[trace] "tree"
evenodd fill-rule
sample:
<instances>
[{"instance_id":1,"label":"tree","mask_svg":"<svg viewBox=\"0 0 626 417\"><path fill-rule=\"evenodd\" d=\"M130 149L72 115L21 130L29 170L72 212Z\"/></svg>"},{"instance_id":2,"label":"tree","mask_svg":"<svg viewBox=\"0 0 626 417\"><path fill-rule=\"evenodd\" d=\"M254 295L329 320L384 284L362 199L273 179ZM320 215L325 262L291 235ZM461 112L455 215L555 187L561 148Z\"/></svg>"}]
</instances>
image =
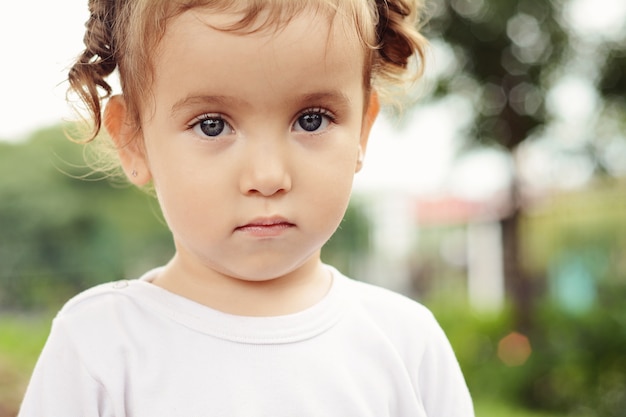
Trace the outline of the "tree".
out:
<instances>
[{"instance_id":1,"label":"tree","mask_svg":"<svg viewBox=\"0 0 626 417\"><path fill-rule=\"evenodd\" d=\"M134 276L143 271L146 265L157 265L166 261L173 249L171 237L151 204L154 199L131 186L114 188L107 180L97 181L98 175L91 175L91 169L85 166L81 146L68 141L61 126L36 131L25 143L0 143L0 260L0 309L55 309L72 295L95 284Z\"/></svg>"},{"instance_id":2,"label":"tree","mask_svg":"<svg viewBox=\"0 0 626 417\"><path fill-rule=\"evenodd\" d=\"M466 146L494 146L509 154L514 163L509 197L511 210L501 221L503 237L505 277L508 291L517 314L517 325L522 329L529 327L531 302L533 297L533 281L521 265L522 255L519 232L523 201L515 155L521 144L541 134L550 124L554 116L546 106L545 97L547 93L567 70L577 52L563 12L567 4L564 0L438 0L432 3L432 15L425 29L427 37L432 40L434 45L452 56L453 70L447 70L439 74L434 92L435 98L450 94L461 94L473 103L475 111ZM596 80L602 94L623 95L626 84L623 70L626 56L623 45L605 43L605 59L597 63L597 72L602 75Z\"/></svg>"}]
</instances>

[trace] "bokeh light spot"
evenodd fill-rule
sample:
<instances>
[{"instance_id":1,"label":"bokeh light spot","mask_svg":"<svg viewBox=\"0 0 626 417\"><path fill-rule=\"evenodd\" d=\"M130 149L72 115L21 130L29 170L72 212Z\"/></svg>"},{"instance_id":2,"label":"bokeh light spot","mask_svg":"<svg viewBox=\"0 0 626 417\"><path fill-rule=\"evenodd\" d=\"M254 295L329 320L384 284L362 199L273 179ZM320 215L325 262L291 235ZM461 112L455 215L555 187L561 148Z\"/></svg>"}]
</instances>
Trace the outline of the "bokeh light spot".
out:
<instances>
[{"instance_id":1,"label":"bokeh light spot","mask_svg":"<svg viewBox=\"0 0 626 417\"><path fill-rule=\"evenodd\" d=\"M500 340L498 344L498 356L504 364L511 367L524 365L523 364L527 361L531 354L532 350L529 339L524 335L517 332L512 332Z\"/></svg>"}]
</instances>

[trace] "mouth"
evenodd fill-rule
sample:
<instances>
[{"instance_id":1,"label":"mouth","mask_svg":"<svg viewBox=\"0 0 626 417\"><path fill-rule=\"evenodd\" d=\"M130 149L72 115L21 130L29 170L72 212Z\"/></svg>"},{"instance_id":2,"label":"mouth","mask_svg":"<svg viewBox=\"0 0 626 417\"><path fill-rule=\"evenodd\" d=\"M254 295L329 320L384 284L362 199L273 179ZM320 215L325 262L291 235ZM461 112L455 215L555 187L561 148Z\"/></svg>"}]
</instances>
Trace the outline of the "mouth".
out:
<instances>
[{"instance_id":1,"label":"mouth","mask_svg":"<svg viewBox=\"0 0 626 417\"><path fill-rule=\"evenodd\" d=\"M268 218L259 218L235 228L235 232L241 232L258 237L273 237L278 236L286 231L295 227L296 225L281 217L272 217Z\"/></svg>"}]
</instances>

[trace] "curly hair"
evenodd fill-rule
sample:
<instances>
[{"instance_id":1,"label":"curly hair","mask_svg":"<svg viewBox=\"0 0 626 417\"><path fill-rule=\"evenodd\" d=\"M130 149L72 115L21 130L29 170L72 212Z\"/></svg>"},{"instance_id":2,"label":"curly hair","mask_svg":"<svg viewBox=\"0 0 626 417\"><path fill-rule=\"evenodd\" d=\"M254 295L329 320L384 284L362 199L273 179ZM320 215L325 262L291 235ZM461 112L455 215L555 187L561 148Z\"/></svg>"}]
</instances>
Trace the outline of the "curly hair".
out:
<instances>
[{"instance_id":1,"label":"curly hair","mask_svg":"<svg viewBox=\"0 0 626 417\"><path fill-rule=\"evenodd\" d=\"M69 71L70 92L75 92L86 106L93 125L88 141L96 137L100 131L103 123L102 103L113 93L107 77L117 70L131 121L139 128L140 124L140 109L150 95L154 71L151 55L164 35L168 20L188 10L199 7L206 7L218 11L233 10L241 13L241 19L231 27L219 29L230 31L256 31L273 25L280 26L306 8L314 7L332 17L348 18L366 52L364 86L367 93L373 86L384 101L391 89L406 82L406 78L417 79L421 75L427 42L418 30L422 8L421 0L176 0L89 0L90 17L86 24L86 30L84 38L85 49ZM411 69L410 62L414 57L418 63L417 69Z\"/></svg>"}]
</instances>

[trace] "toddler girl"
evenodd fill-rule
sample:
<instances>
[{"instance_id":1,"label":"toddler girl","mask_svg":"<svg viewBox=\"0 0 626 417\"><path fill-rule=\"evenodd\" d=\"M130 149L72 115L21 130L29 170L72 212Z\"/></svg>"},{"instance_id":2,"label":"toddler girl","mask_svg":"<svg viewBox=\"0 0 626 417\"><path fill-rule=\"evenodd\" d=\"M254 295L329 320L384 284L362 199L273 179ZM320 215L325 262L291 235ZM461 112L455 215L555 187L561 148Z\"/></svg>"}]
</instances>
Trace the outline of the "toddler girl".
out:
<instances>
[{"instance_id":1,"label":"toddler girl","mask_svg":"<svg viewBox=\"0 0 626 417\"><path fill-rule=\"evenodd\" d=\"M75 297L59 312L31 380L19 416L26 417L320 416L382 416L444 417L473 415L470 396L450 345L429 310L395 293L349 279L320 261L320 249L337 229L348 204L354 174L361 168L370 130L378 111L378 99L408 76L412 57L423 58L425 43L415 28L420 8L416 0L92 0L83 54L70 71L69 82L88 107L94 119L94 138L104 126L117 149L123 170L134 185L153 187L177 251L167 264L149 271L137 279L101 285ZM123 95L112 96L106 77L118 69Z\"/></svg>"}]
</instances>

